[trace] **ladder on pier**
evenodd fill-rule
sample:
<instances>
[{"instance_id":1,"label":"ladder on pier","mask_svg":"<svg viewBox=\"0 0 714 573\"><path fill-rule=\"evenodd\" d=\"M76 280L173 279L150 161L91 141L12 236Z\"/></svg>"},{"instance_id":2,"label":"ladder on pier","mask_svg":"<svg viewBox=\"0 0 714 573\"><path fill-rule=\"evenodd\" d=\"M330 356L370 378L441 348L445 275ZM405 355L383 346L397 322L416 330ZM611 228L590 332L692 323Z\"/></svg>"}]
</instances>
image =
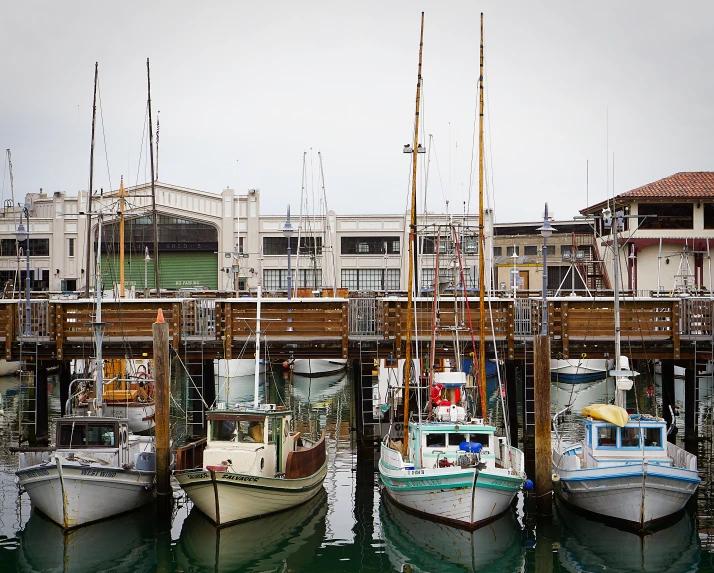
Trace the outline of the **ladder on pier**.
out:
<instances>
[{"instance_id":1,"label":"ladder on pier","mask_svg":"<svg viewBox=\"0 0 714 573\"><path fill-rule=\"evenodd\" d=\"M364 444L377 444L381 439L381 418L374 418L374 402L379 400L379 394L377 384L377 378L374 374L374 370L378 367L379 356L377 350L364 348L360 341L359 348L359 368L354 371L355 395L355 400L357 408L357 428L358 440Z\"/></svg>"}]
</instances>

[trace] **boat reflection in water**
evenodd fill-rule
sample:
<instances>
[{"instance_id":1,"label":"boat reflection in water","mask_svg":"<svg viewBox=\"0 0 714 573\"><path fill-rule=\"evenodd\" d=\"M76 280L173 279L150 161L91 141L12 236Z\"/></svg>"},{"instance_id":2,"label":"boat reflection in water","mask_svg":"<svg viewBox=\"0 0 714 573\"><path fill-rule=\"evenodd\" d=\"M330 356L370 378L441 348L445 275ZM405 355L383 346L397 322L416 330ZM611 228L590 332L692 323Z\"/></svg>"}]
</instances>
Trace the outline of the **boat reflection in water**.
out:
<instances>
[{"instance_id":1,"label":"boat reflection in water","mask_svg":"<svg viewBox=\"0 0 714 573\"><path fill-rule=\"evenodd\" d=\"M428 520L406 512L383 494L380 506L380 517L386 552L393 568L397 571L440 573L469 571L486 572L522 571L525 566L525 551L521 536L521 529L511 509L497 520L471 532Z\"/></svg>"},{"instance_id":2,"label":"boat reflection in water","mask_svg":"<svg viewBox=\"0 0 714 573\"><path fill-rule=\"evenodd\" d=\"M561 503L557 503L557 516L561 526L561 537L558 551L561 565L565 570L573 572L608 571L617 571L621 573L663 571L670 573L697 571L701 555L701 547L694 517L686 512L675 524L647 535L641 535L609 526L604 523L588 519L576 513Z\"/></svg>"},{"instance_id":3,"label":"boat reflection in water","mask_svg":"<svg viewBox=\"0 0 714 573\"><path fill-rule=\"evenodd\" d=\"M288 560L295 561L301 553L305 555L304 564L310 563L325 538L325 518L327 511L327 494L324 489L306 503L294 509L263 518L218 529L194 507L183 523L178 543L175 548L175 559L182 571L193 573L205 572L265 571L293 569L285 566Z\"/></svg>"},{"instance_id":4,"label":"boat reflection in water","mask_svg":"<svg viewBox=\"0 0 714 573\"><path fill-rule=\"evenodd\" d=\"M347 371L343 371L333 374L316 377L304 376L294 373L292 377L292 396L300 402L311 403L317 399L323 401L339 393L344 387L347 382Z\"/></svg>"},{"instance_id":5,"label":"boat reflection in water","mask_svg":"<svg viewBox=\"0 0 714 573\"><path fill-rule=\"evenodd\" d=\"M64 533L61 528L37 512L33 511L23 530L18 535L17 572L40 572L55 573L71 571L72 573L109 571L120 573L155 571L157 566L157 548L156 507L151 506L120 516L92 524Z\"/></svg>"}]
</instances>

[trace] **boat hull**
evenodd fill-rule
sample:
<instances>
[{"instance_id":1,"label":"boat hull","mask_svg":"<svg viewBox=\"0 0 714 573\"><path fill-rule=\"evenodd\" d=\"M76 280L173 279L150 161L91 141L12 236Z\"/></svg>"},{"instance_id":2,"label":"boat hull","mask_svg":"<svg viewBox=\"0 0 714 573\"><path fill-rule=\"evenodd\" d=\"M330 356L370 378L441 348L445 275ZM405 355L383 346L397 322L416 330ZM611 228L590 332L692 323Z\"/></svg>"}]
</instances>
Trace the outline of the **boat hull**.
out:
<instances>
[{"instance_id":1,"label":"boat hull","mask_svg":"<svg viewBox=\"0 0 714 573\"><path fill-rule=\"evenodd\" d=\"M255 369L255 359L218 359L214 360L214 375L217 377L240 377L254 375ZM259 363L259 374L265 373L266 367L265 362L261 360Z\"/></svg>"},{"instance_id":2,"label":"boat hull","mask_svg":"<svg viewBox=\"0 0 714 573\"><path fill-rule=\"evenodd\" d=\"M593 381L603 379L607 376L608 364L607 360L603 359L555 359L551 361L551 378L559 382L572 383L579 383Z\"/></svg>"},{"instance_id":3,"label":"boat hull","mask_svg":"<svg viewBox=\"0 0 714 573\"><path fill-rule=\"evenodd\" d=\"M344 371L347 367L347 360L307 359L297 359L293 365L293 372L302 376L325 376L338 373Z\"/></svg>"},{"instance_id":4,"label":"boat hull","mask_svg":"<svg viewBox=\"0 0 714 573\"><path fill-rule=\"evenodd\" d=\"M135 402L127 403L129 404L105 402L103 407L104 415L111 417L124 418L128 419L128 427L131 432L135 434L145 434L155 427L155 405L153 402L148 404Z\"/></svg>"},{"instance_id":5,"label":"boat hull","mask_svg":"<svg viewBox=\"0 0 714 573\"><path fill-rule=\"evenodd\" d=\"M574 470L559 470L559 477L554 483L554 490L561 499L575 508L599 517L617 521L631 528L646 529L678 514L682 511L697 488L699 481L697 471L680 468L632 461L625 466L589 468ZM554 464L554 472L558 471L558 467Z\"/></svg>"},{"instance_id":6,"label":"boat hull","mask_svg":"<svg viewBox=\"0 0 714 573\"><path fill-rule=\"evenodd\" d=\"M5 376L15 375L20 370L21 366L19 361L8 361L4 359L0 359L0 377Z\"/></svg>"},{"instance_id":7,"label":"boat hull","mask_svg":"<svg viewBox=\"0 0 714 573\"><path fill-rule=\"evenodd\" d=\"M458 527L473 529L492 521L508 510L511 503L523 483L523 479L504 470L496 469L484 469L478 472L475 468L464 469L456 467L413 470L397 467L389 463L394 456L390 454L394 451L382 444L382 453L379 464L380 477L384 487L384 491L394 502L412 512Z\"/></svg>"},{"instance_id":8,"label":"boat hull","mask_svg":"<svg viewBox=\"0 0 714 573\"><path fill-rule=\"evenodd\" d=\"M189 470L173 474L196 507L218 527L280 512L300 505L308 501L320 492L327 472L326 462L316 473L305 478L290 479L270 478L230 472L203 470Z\"/></svg>"},{"instance_id":9,"label":"boat hull","mask_svg":"<svg viewBox=\"0 0 714 573\"><path fill-rule=\"evenodd\" d=\"M19 486L27 492L34 507L64 529L69 529L127 512L149 504L155 500L154 472L140 471L97 464L85 464L63 460L59 468L56 459L50 463L18 470L17 474Z\"/></svg>"}]
</instances>

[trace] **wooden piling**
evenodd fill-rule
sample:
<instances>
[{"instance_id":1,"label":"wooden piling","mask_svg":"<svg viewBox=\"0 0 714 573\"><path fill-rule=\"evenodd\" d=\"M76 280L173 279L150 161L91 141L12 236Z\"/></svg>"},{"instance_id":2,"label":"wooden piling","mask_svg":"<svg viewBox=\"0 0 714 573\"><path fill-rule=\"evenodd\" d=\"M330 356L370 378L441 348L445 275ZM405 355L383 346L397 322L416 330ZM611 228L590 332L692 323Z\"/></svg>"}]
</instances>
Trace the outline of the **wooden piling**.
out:
<instances>
[{"instance_id":1,"label":"wooden piling","mask_svg":"<svg viewBox=\"0 0 714 573\"><path fill-rule=\"evenodd\" d=\"M172 493L170 485L170 439L169 422L170 388L169 337L169 331L168 324L164 322L162 310L159 309L157 320L152 326L155 387L156 478L158 499L158 515L160 524L166 520L170 523Z\"/></svg>"},{"instance_id":2,"label":"wooden piling","mask_svg":"<svg viewBox=\"0 0 714 573\"><path fill-rule=\"evenodd\" d=\"M550 397L550 340L548 334L538 334L534 340L534 358L535 362L534 379L535 440L535 463L536 467L535 482L535 488L537 496L537 511L539 515L547 516L552 515L552 459Z\"/></svg>"}]
</instances>

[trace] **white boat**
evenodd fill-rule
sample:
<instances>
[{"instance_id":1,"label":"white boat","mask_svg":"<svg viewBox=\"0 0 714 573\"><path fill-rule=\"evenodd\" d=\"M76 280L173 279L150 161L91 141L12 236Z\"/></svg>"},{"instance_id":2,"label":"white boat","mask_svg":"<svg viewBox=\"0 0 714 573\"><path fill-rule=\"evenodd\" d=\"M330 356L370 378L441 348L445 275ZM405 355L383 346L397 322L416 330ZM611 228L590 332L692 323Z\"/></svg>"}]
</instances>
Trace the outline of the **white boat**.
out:
<instances>
[{"instance_id":1,"label":"white boat","mask_svg":"<svg viewBox=\"0 0 714 573\"><path fill-rule=\"evenodd\" d=\"M551 377L553 381L565 383L580 383L604 379L607 375L610 360L602 359L573 358L569 359L551 359Z\"/></svg>"},{"instance_id":2,"label":"white boat","mask_svg":"<svg viewBox=\"0 0 714 573\"><path fill-rule=\"evenodd\" d=\"M20 361L9 361L4 359L0 359L0 377L7 376L16 375L20 369Z\"/></svg>"},{"instance_id":3,"label":"white boat","mask_svg":"<svg viewBox=\"0 0 714 573\"><path fill-rule=\"evenodd\" d=\"M523 452L508 444L508 437L496 436L497 428L474 416L474 387L467 388L466 373L457 371L430 371L429 392L431 403L427 416L419 403L415 420L413 414L408 424L410 384L420 385L421 377L411 357L412 329L406 331L406 352L402 372L395 373L402 384L392 385L391 395L385 404L392 416L391 426L382 441L378 466L384 493L397 504L429 519L472 530L496 519L507 510L525 481ZM482 325L480 329L479 361L480 403L482 416L486 416L486 328ZM435 365L437 318L439 300L435 283L429 364ZM414 177L417 167L420 76L417 85L414 143L412 149ZM404 423L403 442L395 442L396 417L393 406L402 401ZM408 289L407 324L411 323L413 288ZM410 277L412 273L415 237L411 234L409 244ZM436 238L434 267L439 269L439 232ZM450 229L460 262L458 234ZM479 298L484 302L485 286L481 276ZM416 204L416 177L413 178L412 201ZM416 229L416 212L411 210L411 226ZM379 403L375 409L373 402L374 411L385 411ZM481 226L479 239L485 244ZM424 16L422 12L422 42ZM421 47L419 68L421 72Z\"/></svg>"},{"instance_id":4,"label":"white boat","mask_svg":"<svg viewBox=\"0 0 714 573\"><path fill-rule=\"evenodd\" d=\"M407 457L402 455L401 444L393 442L386 436L381 445L379 472L385 493L396 503L428 518L466 529L474 529L496 519L507 510L525 481L523 452L506 444L506 438L497 436L495 427L487 425L481 419L467 418L462 407L452 405L435 407L435 422L409 422L409 449Z\"/></svg>"},{"instance_id":5,"label":"white boat","mask_svg":"<svg viewBox=\"0 0 714 573\"><path fill-rule=\"evenodd\" d=\"M28 493L33 506L66 530L133 510L154 501L155 457L152 438L135 436L128 431L126 420L95 416L73 416L56 420L57 442L53 451L19 452L19 468L16 474L20 489Z\"/></svg>"},{"instance_id":6,"label":"white boat","mask_svg":"<svg viewBox=\"0 0 714 573\"><path fill-rule=\"evenodd\" d=\"M324 400L339 393L344 387L348 381L347 373L343 371L330 375L315 378L309 376L293 375L291 383L292 385L292 394L302 402L308 404L312 404L317 400Z\"/></svg>"},{"instance_id":7,"label":"white boat","mask_svg":"<svg viewBox=\"0 0 714 573\"><path fill-rule=\"evenodd\" d=\"M327 494L323 489L308 502L296 508L257 521L242 523L217 529L195 507L183 522L179 538L174 551L177 564L185 571L196 571L208 569L216 573L254 570L267 571L279 571L289 569L289 559L301 553L306 556L305 562L310 562L318 551L325 539L327 504Z\"/></svg>"},{"instance_id":8,"label":"white boat","mask_svg":"<svg viewBox=\"0 0 714 573\"><path fill-rule=\"evenodd\" d=\"M214 360L214 376L223 378L251 376L254 374L255 366L255 359L249 359L218 359ZM266 368L265 362L261 360L259 363L259 373L264 373Z\"/></svg>"},{"instance_id":9,"label":"white boat","mask_svg":"<svg viewBox=\"0 0 714 573\"><path fill-rule=\"evenodd\" d=\"M344 372L347 368L347 360L341 359L296 359L292 365L293 373L303 376L311 376L315 377L326 376Z\"/></svg>"},{"instance_id":10,"label":"white boat","mask_svg":"<svg viewBox=\"0 0 714 573\"><path fill-rule=\"evenodd\" d=\"M408 513L388 499L380 505L380 524L386 553L394 571L407 571L429 573L463 571L525 571L525 548L521 540L521 529L512 512L507 512L486 527L468 531L438 523Z\"/></svg>"},{"instance_id":11,"label":"white boat","mask_svg":"<svg viewBox=\"0 0 714 573\"><path fill-rule=\"evenodd\" d=\"M259 404L259 377L257 363L254 379L254 402L252 408L241 406L233 408L224 404L207 412L208 435L205 443L198 450L193 443L179 449L175 477L195 506L218 527L272 514L292 508L308 501L321 491L327 471L324 431L318 441L314 442L302 438L300 433L292 430L292 412L283 407L272 404ZM261 289L259 285L257 303L256 352L259 361L260 343L260 313Z\"/></svg>"},{"instance_id":12,"label":"white boat","mask_svg":"<svg viewBox=\"0 0 714 573\"><path fill-rule=\"evenodd\" d=\"M135 436L129 430L127 420L106 416L103 410L102 392L104 385L102 352L103 330L101 296L97 295L95 320L92 324L96 354L95 366L96 382L96 396L88 405L87 415L77 415L69 408L70 415L56 421L55 446L46 450L20 451L19 456L19 468L16 473L20 490L28 493L33 506L65 530L134 510L155 500L155 455L153 438ZM97 294L102 292L100 257L96 257ZM70 385L70 406L75 396L72 391L79 385L75 379ZM98 226L99 244L96 251L101 253L101 215Z\"/></svg>"},{"instance_id":13,"label":"white boat","mask_svg":"<svg viewBox=\"0 0 714 573\"><path fill-rule=\"evenodd\" d=\"M563 443L556 429L552 452L552 468L555 493L562 501L599 518L614 521L626 527L642 531L669 520L682 511L700 483L696 456L667 441L668 429L664 419L640 414L630 415L625 408L626 394L633 386L632 378L638 374L629 370L629 361L620 354L620 326L618 265L614 264L614 299L615 362L620 368L609 372L615 383L615 404L595 404L582 408L584 440L574 443ZM617 240L615 236L614 260L618 261ZM616 229L620 222L612 222L612 228ZM603 219L612 220L608 213Z\"/></svg>"}]
</instances>

